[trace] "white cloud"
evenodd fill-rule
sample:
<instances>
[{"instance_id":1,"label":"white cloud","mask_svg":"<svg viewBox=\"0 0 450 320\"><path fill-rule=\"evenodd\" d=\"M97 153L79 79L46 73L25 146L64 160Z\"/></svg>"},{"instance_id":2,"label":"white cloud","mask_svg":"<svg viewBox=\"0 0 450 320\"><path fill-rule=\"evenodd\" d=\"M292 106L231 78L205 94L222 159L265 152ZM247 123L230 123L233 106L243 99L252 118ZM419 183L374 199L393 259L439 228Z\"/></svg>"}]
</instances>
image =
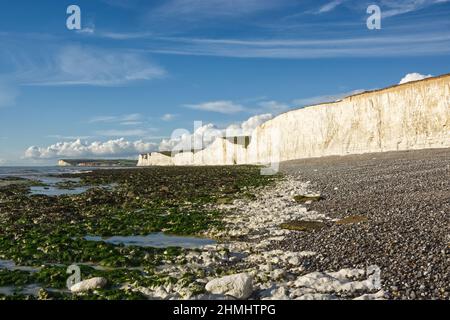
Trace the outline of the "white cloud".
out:
<instances>
[{"instance_id":1,"label":"white cloud","mask_svg":"<svg viewBox=\"0 0 450 320\"><path fill-rule=\"evenodd\" d=\"M196 128L193 134L188 132L187 130L179 129L174 131L171 138L162 140L159 146L159 151L167 151L196 150L200 150L202 149L214 141L218 136L222 136L223 134L222 130L218 129L214 124L210 123Z\"/></svg>"},{"instance_id":2,"label":"white cloud","mask_svg":"<svg viewBox=\"0 0 450 320\"><path fill-rule=\"evenodd\" d=\"M189 105L185 105L186 107L191 109L211 112L215 112L225 114L231 114L238 113L244 111L245 111L245 109L242 105L234 103L235 102L229 101L213 101L211 102L207 102L199 104Z\"/></svg>"},{"instance_id":3,"label":"white cloud","mask_svg":"<svg viewBox=\"0 0 450 320\"><path fill-rule=\"evenodd\" d=\"M218 129L215 125L210 123L202 126L196 129L193 134L188 132L185 130L174 131L173 136L169 139L163 139L159 146L159 151L169 151L192 150L190 149L198 150L202 149L209 145L218 137L229 136L227 137L236 136L246 136L250 135L256 127L269 120L273 117L271 114L264 114L260 115L254 116L239 124L234 124L229 126L225 129Z\"/></svg>"},{"instance_id":4,"label":"white cloud","mask_svg":"<svg viewBox=\"0 0 450 320\"><path fill-rule=\"evenodd\" d=\"M66 142L59 142L47 147L30 146L25 152L25 158L30 159L55 159L63 157L73 158L76 157L121 157L136 156L141 153L146 153L155 150L156 144L151 142L146 142L142 140L131 142L123 138L115 140L111 140L104 142L98 142L98 141L90 143L78 139L74 141Z\"/></svg>"},{"instance_id":5,"label":"white cloud","mask_svg":"<svg viewBox=\"0 0 450 320\"><path fill-rule=\"evenodd\" d=\"M249 119L245 121L240 124L235 124L228 126L226 130L225 131L226 136L250 136L255 128L264 123L272 119L274 115L267 113L269 114L263 114L250 117Z\"/></svg>"},{"instance_id":6,"label":"white cloud","mask_svg":"<svg viewBox=\"0 0 450 320\"><path fill-rule=\"evenodd\" d=\"M417 81L432 77L432 75L425 75L418 73L410 73L406 75L400 80L399 84L402 84L414 81Z\"/></svg>"},{"instance_id":7,"label":"white cloud","mask_svg":"<svg viewBox=\"0 0 450 320\"><path fill-rule=\"evenodd\" d=\"M4 159L1 159L0 157L0 166L3 165L4 165L8 162Z\"/></svg>"},{"instance_id":8,"label":"white cloud","mask_svg":"<svg viewBox=\"0 0 450 320\"><path fill-rule=\"evenodd\" d=\"M134 81L149 80L162 77L166 75L166 71L162 68L152 63L142 54L99 49L91 47L86 47L73 45L65 47L56 54L49 62L45 70L40 66L32 73L27 73L27 79L23 80L32 85L81 85L104 86L113 86L122 85Z\"/></svg>"},{"instance_id":9,"label":"white cloud","mask_svg":"<svg viewBox=\"0 0 450 320\"><path fill-rule=\"evenodd\" d=\"M178 116L176 114L172 114L168 113L166 114L164 114L161 118L161 120L166 121L171 121Z\"/></svg>"},{"instance_id":10,"label":"white cloud","mask_svg":"<svg viewBox=\"0 0 450 320\"><path fill-rule=\"evenodd\" d=\"M262 115L258 115L251 117L247 120L242 123L241 126L245 134L251 134L254 129L260 125L272 119L274 115L270 114L260 114Z\"/></svg>"}]
</instances>

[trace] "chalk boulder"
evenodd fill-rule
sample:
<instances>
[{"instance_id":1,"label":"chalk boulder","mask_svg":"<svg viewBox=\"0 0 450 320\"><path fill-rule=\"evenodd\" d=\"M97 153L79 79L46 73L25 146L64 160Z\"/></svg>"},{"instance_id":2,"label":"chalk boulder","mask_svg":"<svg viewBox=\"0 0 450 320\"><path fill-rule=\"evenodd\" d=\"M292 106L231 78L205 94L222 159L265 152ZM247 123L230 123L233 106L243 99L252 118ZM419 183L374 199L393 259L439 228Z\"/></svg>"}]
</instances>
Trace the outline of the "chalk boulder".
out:
<instances>
[{"instance_id":1,"label":"chalk boulder","mask_svg":"<svg viewBox=\"0 0 450 320\"><path fill-rule=\"evenodd\" d=\"M100 289L106 286L107 282L108 281L104 278L100 277L96 277L94 278L88 279L75 284L70 289L71 292L76 293L86 292L87 291L96 289Z\"/></svg>"},{"instance_id":2,"label":"chalk boulder","mask_svg":"<svg viewBox=\"0 0 450 320\"><path fill-rule=\"evenodd\" d=\"M252 277L246 273L239 274L231 275L212 280L206 284L206 290L213 294L221 294L231 296L237 299L245 299L249 298L253 291Z\"/></svg>"}]
</instances>

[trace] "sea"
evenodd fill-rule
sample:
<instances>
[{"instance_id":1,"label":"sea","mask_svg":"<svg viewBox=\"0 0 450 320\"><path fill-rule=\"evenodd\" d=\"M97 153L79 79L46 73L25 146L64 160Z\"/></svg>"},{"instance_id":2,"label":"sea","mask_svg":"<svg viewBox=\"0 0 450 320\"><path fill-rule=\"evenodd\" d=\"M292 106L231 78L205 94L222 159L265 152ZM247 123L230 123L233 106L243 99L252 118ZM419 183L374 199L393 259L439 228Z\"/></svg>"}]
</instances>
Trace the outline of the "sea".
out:
<instances>
[{"instance_id":1,"label":"sea","mask_svg":"<svg viewBox=\"0 0 450 320\"><path fill-rule=\"evenodd\" d=\"M41 166L37 166L17 167L19 166L11 167L4 167L0 166L0 178L5 177L21 177L25 178L32 177L42 177L61 174L72 174L77 173L88 172L99 168L79 167L67 167L49 166L45 167Z\"/></svg>"},{"instance_id":2,"label":"sea","mask_svg":"<svg viewBox=\"0 0 450 320\"><path fill-rule=\"evenodd\" d=\"M79 187L70 189L61 189L56 186L57 182L72 181L76 181L80 178L60 178L56 175L63 174L72 174L85 172L89 172L93 170L97 170L99 168L77 167L64 167L52 166L44 167L0 167L0 181L2 178L11 177L24 178L30 180L35 180L46 184L46 186L34 186L30 187L31 194L38 194L52 196L71 194L79 194L85 192L89 187Z\"/></svg>"}]
</instances>

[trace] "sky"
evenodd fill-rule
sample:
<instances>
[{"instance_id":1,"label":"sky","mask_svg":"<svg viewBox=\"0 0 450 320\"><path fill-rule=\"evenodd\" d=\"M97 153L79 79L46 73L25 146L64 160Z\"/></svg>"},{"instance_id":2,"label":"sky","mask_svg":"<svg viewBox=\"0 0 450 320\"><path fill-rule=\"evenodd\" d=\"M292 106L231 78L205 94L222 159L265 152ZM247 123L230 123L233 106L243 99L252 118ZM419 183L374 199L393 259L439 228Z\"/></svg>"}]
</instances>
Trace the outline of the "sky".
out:
<instances>
[{"instance_id":1,"label":"sky","mask_svg":"<svg viewBox=\"0 0 450 320\"><path fill-rule=\"evenodd\" d=\"M381 88L408 81L450 73L450 0L200 0L39 0L0 0L0 165L49 165L61 158L136 158L139 153L166 149L209 129L221 130L229 128L246 134L259 124L285 111L312 104L339 99L356 92ZM81 29L68 30L66 22L70 15L66 9L71 5L77 5L81 11ZM368 6L374 4L381 8L381 29L367 28Z\"/></svg>"}]
</instances>

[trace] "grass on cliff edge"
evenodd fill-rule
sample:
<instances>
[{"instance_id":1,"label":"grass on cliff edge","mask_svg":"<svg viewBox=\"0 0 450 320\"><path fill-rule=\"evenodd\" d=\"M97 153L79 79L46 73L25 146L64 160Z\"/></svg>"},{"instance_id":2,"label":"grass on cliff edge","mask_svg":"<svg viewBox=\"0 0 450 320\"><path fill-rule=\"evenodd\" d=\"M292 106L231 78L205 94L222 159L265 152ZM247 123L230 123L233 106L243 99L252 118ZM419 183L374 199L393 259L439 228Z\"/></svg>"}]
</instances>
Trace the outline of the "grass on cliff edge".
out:
<instances>
[{"instance_id":1,"label":"grass on cliff edge","mask_svg":"<svg viewBox=\"0 0 450 320\"><path fill-rule=\"evenodd\" d=\"M67 266L74 263L90 264L113 268L114 271L100 271L84 266L83 278L101 275L108 279L110 285L105 297L131 298L117 293L117 286L125 282L135 282L144 286L181 280L156 277L152 270L164 260L170 260L182 252L181 248L168 248L164 249L118 246L101 242L91 242L84 239L87 234L106 237L116 235L144 235L159 231L180 235L199 235L212 228L220 228L221 211L208 209L208 204L229 202L237 198L254 199L254 189L270 184L276 177L261 176L258 166L235 166L230 167L167 167L132 169L98 170L71 176L81 178L80 185L97 186L80 195L46 196L30 195L28 184L16 184L0 187L0 259L13 260L17 265L46 266L35 273L0 270L0 286L22 286L32 283L40 283L43 287L64 288L66 276L65 271ZM139 266L144 272L128 269ZM113 188L101 188L105 185L113 185Z\"/></svg>"}]
</instances>

